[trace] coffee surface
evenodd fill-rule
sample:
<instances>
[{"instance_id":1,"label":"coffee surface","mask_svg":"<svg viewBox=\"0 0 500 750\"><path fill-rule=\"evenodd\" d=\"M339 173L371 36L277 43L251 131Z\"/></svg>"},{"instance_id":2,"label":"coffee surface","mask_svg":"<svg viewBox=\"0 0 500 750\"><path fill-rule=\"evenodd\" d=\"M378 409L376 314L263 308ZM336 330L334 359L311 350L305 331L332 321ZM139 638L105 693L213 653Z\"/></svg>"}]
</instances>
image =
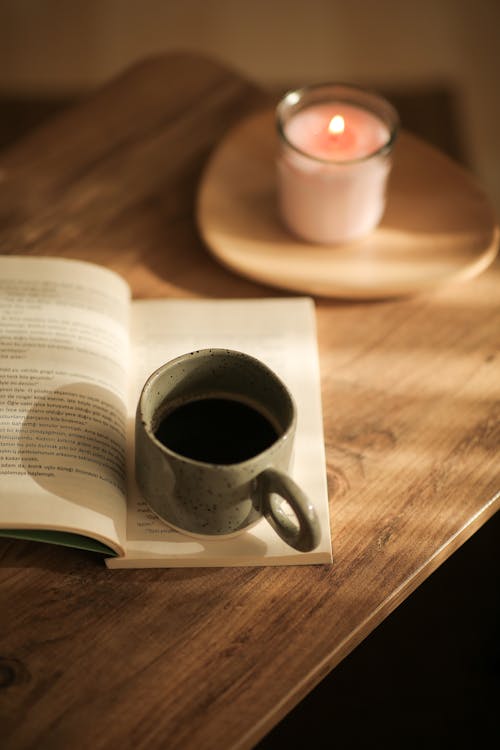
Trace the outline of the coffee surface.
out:
<instances>
[{"instance_id":1,"label":"coffee surface","mask_svg":"<svg viewBox=\"0 0 500 750\"><path fill-rule=\"evenodd\" d=\"M242 462L258 454L270 446L278 438L278 432L270 420L257 409L242 401L227 397L217 397L213 396L189 401L173 408L163 416L155 432L157 439L167 447L177 453L189 458L207 463L222 464L229 464Z\"/></svg>"}]
</instances>

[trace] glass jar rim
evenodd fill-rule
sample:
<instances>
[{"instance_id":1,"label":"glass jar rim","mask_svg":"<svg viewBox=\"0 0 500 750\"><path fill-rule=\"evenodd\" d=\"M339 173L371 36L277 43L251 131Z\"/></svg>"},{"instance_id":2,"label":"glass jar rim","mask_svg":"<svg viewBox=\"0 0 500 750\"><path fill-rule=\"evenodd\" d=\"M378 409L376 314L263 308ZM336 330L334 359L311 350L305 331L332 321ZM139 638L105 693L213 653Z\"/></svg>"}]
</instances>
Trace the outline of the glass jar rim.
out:
<instances>
[{"instance_id":1,"label":"glass jar rim","mask_svg":"<svg viewBox=\"0 0 500 750\"><path fill-rule=\"evenodd\" d=\"M375 157L386 155L392 150L400 128L400 120L396 109L386 98L373 90L354 84L338 82L310 84L286 91L275 108L275 119L278 133L282 141L290 148L305 158L328 165L346 166L367 161ZM306 108L312 104L330 103L332 99L364 109L379 118L388 127L389 137L381 146L374 151L360 157L346 160L329 159L312 155L294 144L288 137L285 130L286 123L291 115Z\"/></svg>"}]
</instances>

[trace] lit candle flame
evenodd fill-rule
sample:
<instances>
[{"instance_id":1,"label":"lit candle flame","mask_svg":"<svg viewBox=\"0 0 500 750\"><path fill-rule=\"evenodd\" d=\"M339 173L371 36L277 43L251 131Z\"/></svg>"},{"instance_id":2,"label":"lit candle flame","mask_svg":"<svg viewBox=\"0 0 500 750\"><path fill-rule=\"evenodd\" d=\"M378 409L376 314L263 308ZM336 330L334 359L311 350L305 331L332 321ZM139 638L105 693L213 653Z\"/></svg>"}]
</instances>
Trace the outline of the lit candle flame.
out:
<instances>
[{"instance_id":1,"label":"lit candle flame","mask_svg":"<svg viewBox=\"0 0 500 750\"><path fill-rule=\"evenodd\" d=\"M329 133L333 135L339 135L343 133L345 128L345 124L344 119L341 115L336 115L332 117L332 118L329 124L328 129Z\"/></svg>"}]
</instances>

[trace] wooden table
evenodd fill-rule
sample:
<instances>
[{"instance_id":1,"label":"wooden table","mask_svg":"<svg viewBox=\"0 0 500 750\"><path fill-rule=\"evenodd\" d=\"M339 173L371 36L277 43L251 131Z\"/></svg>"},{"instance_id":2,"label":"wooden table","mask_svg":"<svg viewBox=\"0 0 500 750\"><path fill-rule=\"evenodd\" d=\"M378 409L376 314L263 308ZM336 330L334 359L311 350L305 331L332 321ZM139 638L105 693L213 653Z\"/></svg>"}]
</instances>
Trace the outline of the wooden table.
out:
<instances>
[{"instance_id":1,"label":"wooden table","mask_svg":"<svg viewBox=\"0 0 500 750\"><path fill-rule=\"evenodd\" d=\"M250 748L379 623L497 510L500 505L498 455L500 440L500 272L497 264L474 280L413 299L358 303L317 300L317 308L334 564L328 567L108 571L97 555L39 544L0 540L0 692L2 748L197 748ZM184 54L152 59L131 69L96 95L15 144L0 160L0 249L2 253L54 254L97 261L126 275L136 296L261 296L283 294L233 275L215 263L202 245L193 219L196 191L205 160L231 124L266 101L259 89L217 64Z\"/></svg>"}]
</instances>

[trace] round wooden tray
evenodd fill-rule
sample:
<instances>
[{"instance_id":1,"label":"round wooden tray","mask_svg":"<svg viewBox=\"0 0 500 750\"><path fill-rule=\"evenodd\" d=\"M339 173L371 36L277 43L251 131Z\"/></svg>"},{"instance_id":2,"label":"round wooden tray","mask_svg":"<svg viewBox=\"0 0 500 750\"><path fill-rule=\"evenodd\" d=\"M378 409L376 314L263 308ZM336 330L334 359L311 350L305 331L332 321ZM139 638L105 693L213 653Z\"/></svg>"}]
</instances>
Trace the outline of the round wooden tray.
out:
<instances>
[{"instance_id":1,"label":"round wooden tray","mask_svg":"<svg viewBox=\"0 0 500 750\"><path fill-rule=\"evenodd\" d=\"M198 226L205 243L217 260L237 273L272 286L318 296L363 299L410 295L430 290L446 282L468 279L480 273L491 263L497 253L499 234L493 211L484 193L467 172L437 150L404 130L400 133L394 154L394 163L389 182L386 211L381 223L375 231L363 239L350 243L326 246L309 244L294 237L283 226L278 215L275 188L275 153L277 145L273 111L265 111L247 118L230 131L210 159L200 184L197 209Z\"/></svg>"}]
</instances>

